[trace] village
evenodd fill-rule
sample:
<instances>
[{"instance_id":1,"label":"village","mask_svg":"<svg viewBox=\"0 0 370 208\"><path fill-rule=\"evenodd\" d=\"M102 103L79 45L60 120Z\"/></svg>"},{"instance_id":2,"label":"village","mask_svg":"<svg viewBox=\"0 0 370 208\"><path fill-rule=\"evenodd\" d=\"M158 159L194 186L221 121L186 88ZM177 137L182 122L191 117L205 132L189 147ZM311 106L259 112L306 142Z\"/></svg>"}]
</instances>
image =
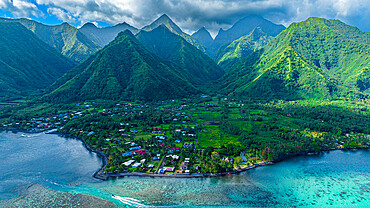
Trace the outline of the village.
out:
<instances>
[{"instance_id":1,"label":"village","mask_svg":"<svg viewBox=\"0 0 370 208\"><path fill-rule=\"evenodd\" d=\"M256 164L262 164L272 161L281 156L306 152L317 152L321 150L341 149L351 147L355 148L368 145L370 139L369 135L354 133L346 133L342 135L336 135L318 129L314 126L310 130L301 128L293 129L286 122L294 122L293 118L299 111L293 109L282 112L278 109L273 111L266 106L258 106L239 101L226 98L212 98L204 95L196 101L188 100L173 100L157 103L147 104L128 102L107 103L103 101L89 101L71 104L67 110L55 110L53 115L33 117L28 120L16 121L7 123L1 122L2 128L14 128L23 129L33 132L58 133L67 136L74 136L83 140L89 149L101 152L107 161L100 174L115 175L119 174L123 175L131 173L176 176L224 173L241 170ZM282 138L277 143L276 137Z\"/></svg>"}]
</instances>

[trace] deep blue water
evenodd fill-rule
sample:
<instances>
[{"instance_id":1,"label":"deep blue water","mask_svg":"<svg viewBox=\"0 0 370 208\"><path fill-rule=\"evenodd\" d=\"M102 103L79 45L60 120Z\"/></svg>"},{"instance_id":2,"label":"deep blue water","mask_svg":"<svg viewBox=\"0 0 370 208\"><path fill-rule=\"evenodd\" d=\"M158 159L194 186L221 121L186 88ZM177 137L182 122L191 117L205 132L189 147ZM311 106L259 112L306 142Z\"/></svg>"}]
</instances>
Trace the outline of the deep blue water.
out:
<instances>
[{"instance_id":1,"label":"deep blue water","mask_svg":"<svg viewBox=\"0 0 370 208\"><path fill-rule=\"evenodd\" d=\"M295 157L270 166L260 167L240 174L217 178L188 179L168 178L150 178L128 177L101 182L92 178L92 174L100 167L102 162L94 153L90 153L85 149L80 141L73 139L66 139L55 135L35 134L9 133L1 132L0 137L0 200L15 196L16 187L33 183L39 183L50 189L90 194L113 201L119 205L135 205L129 201L122 203L110 197L111 194L143 200L142 204L151 206L184 207L321 207L369 207L370 201L370 150L335 151L318 155Z\"/></svg>"},{"instance_id":2,"label":"deep blue water","mask_svg":"<svg viewBox=\"0 0 370 208\"><path fill-rule=\"evenodd\" d=\"M74 139L67 139L56 135L39 133L37 134L13 133L0 132L0 199L14 197L14 189L20 186L30 185L28 184L38 183L51 188L69 188L70 185L77 185L83 183L90 183L96 181L92 176L95 171L101 167L102 161L97 155L88 151L83 145L81 141Z\"/></svg>"}]
</instances>

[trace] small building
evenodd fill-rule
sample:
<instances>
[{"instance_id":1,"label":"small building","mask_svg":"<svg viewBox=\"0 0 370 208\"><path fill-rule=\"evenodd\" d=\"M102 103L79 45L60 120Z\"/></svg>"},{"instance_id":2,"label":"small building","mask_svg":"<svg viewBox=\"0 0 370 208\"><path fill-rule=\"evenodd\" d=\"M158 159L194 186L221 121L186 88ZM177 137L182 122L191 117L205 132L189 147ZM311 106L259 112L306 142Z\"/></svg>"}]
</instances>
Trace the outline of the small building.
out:
<instances>
[{"instance_id":1,"label":"small building","mask_svg":"<svg viewBox=\"0 0 370 208\"><path fill-rule=\"evenodd\" d=\"M175 168L176 167L163 167L163 171L166 172L174 172Z\"/></svg>"},{"instance_id":2,"label":"small building","mask_svg":"<svg viewBox=\"0 0 370 208\"><path fill-rule=\"evenodd\" d=\"M123 153L122 156L126 157L129 156L133 156L135 154L131 152L125 152L127 153Z\"/></svg>"},{"instance_id":3,"label":"small building","mask_svg":"<svg viewBox=\"0 0 370 208\"><path fill-rule=\"evenodd\" d=\"M134 163L136 164L132 165L133 168L137 168L141 166L141 163Z\"/></svg>"},{"instance_id":4,"label":"small building","mask_svg":"<svg viewBox=\"0 0 370 208\"><path fill-rule=\"evenodd\" d=\"M234 160L233 158L229 157L224 157L223 160L231 164L233 164Z\"/></svg>"},{"instance_id":5,"label":"small building","mask_svg":"<svg viewBox=\"0 0 370 208\"><path fill-rule=\"evenodd\" d=\"M126 166L126 167L130 166L133 162L136 162L134 160L130 160L125 162L122 164Z\"/></svg>"},{"instance_id":6,"label":"small building","mask_svg":"<svg viewBox=\"0 0 370 208\"><path fill-rule=\"evenodd\" d=\"M137 150L141 149L141 146L137 146L129 148L129 150Z\"/></svg>"},{"instance_id":7,"label":"small building","mask_svg":"<svg viewBox=\"0 0 370 208\"><path fill-rule=\"evenodd\" d=\"M185 161L181 163L180 168L183 170L187 170L189 165L189 162L187 161Z\"/></svg>"}]
</instances>

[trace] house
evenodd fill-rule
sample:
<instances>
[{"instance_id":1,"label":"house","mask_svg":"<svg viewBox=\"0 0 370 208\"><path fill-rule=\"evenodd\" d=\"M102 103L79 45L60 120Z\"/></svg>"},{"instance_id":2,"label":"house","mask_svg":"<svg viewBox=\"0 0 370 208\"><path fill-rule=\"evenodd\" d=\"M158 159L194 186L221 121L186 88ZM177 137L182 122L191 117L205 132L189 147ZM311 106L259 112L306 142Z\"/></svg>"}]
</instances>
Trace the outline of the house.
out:
<instances>
[{"instance_id":1,"label":"house","mask_svg":"<svg viewBox=\"0 0 370 208\"><path fill-rule=\"evenodd\" d=\"M141 149L141 146L137 146L129 148L129 150L137 150Z\"/></svg>"},{"instance_id":2,"label":"house","mask_svg":"<svg viewBox=\"0 0 370 208\"><path fill-rule=\"evenodd\" d=\"M185 161L181 163L180 168L183 170L187 170L189 165L189 162L187 161Z\"/></svg>"},{"instance_id":3,"label":"house","mask_svg":"<svg viewBox=\"0 0 370 208\"><path fill-rule=\"evenodd\" d=\"M233 164L234 160L233 158L229 157L224 157L223 160L231 164Z\"/></svg>"},{"instance_id":4,"label":"house","mask_svg":"<svg viewBox=\"0 0 370 208\"><path fill-rule=\"evenodd\" d=\"M149 168L153 168L155 166L153 164L149 164L148 167Z\"/></svg>"},{"instance_id":5,"label":"house","mask_svg":"<svg viewBox=\"0 0 370 208\"><path fill-rule=\"evenodd\" d=\"M246 157L245 156L244 152L240 155L243 161L243 162L247 162L248 161Z\"/></svg>"},{"instance_id":6,"label":"house","mask_svg":"<svg viewBox=\"0 0 370 208\"><path fill-rule=\"evenodd\" d=\"M145 149L141 149L132 151L131 152L135 154L139 154L143 155L147 154Z\"/></svg>"},{"instance_id":7,"label":"house","mask_svg":"<svg viewBox=\"0 0 370 208\"><path fill-rule=\"evenodd\" d=\"M175 167L163 167L163 172L174 172Z\"/></svg>"},{"instance_id":8,"label":"house","mask_svg":"<svg viewBox=\"0 0 370 208\"><path fill-rule=\"evenodd\" d=\"M142 159L141 161L140 159L140 163L143 163L141 164L145 163L146 159Z\"/></svg>"},{"instance_id":9,"label":"house","mask_svg":"<svg viewBox=\"0 0 370 208\"><path fill-rule=\"evenodd\" d=\"M134 162L136 162L134 160L131 160L127 161L123 163L121 163L127 167L129 166Z\"/></svg>"},{"instance_id":10,"label":"house","mask_svg":"<svg viewBox=\"0 0 370 208\"><path fill-rule=\"evenodd\" d=\"M188 148L192 146L194 144L192 143L184 143L183 146L183 148Z\"/></svg>"},{"instance_id":11,"label":"house","mask_svg":"<svg viewBox=\"0 0 370 208\"><path fill-rule=\"evenodd\" d=\"M141 163L134 163L136 164L132 165L133 168L137 168L141 166Z\"/></svg>"},{"instance_id":12,"label":"house","mask_svg":"<svg viewBox=\"0 0 370 208\"><path fill-rule=\"evenodd\" d=\"M134 155L134 153L130 152L125 152L127 153L124 153L121 155L125 157Z\"/></svg>"}]
</instances>

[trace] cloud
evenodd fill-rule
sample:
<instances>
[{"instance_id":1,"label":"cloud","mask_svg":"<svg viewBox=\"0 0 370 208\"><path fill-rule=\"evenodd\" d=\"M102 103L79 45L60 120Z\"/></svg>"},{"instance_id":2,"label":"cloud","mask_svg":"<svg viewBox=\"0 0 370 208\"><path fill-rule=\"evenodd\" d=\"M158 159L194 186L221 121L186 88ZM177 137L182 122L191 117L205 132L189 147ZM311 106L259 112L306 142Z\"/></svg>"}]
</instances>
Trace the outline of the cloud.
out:
<instances>
[{"instance_id":1,"label":"cloud","mask_svg":"<svg viewBox=\"0 0 370 208\"><path fill-rule=\"evenodd\" d=\"M10 11L17 16L22 15L33 15L37 10L38 5L46 6L48 14L56 16L59 20L68 21L80 25L86 22L100 21L110 24L116 24L124 21L136 27L140 28L150 23L156 18L165 13L169 15L181 28L190 33L204 26L214 34L221 28L226 29L239 19L250 14L259 14L276 23L281 23L287 26L291 23L305 20L309 17L314 16L328 18L337 18L349 24L358 26L363 30L370 30L370 17L369 0L30 0L33 2L22 0L0 0L0 7Z\"/></svg>"},{"instance_id":2,"label":"cloud","mask_svg":"<svg viewBox=\"0 0 370 208\"><path fill-rule=\"evenodd\" d=\"M60 20L65 21L63 22L68 22L72 23L76 22L76 20L72 15L65 11L59 8L48 8L47 11L50 14L54 15Z\"/></svg>"},{"instance_id":3,"label":"cloud","mask_svg":"<svg viewBox=\"0 0 370 208\"><path fill-rule=\"evenodd\" d=\"M20 17L27 17L31 16L31 15L36 17L44 15L40 12L35 4L27 1L17 0L0 0L0 9L2 9L6 10L10 12L15 16Z\"/></svg>"}]
</instances>

